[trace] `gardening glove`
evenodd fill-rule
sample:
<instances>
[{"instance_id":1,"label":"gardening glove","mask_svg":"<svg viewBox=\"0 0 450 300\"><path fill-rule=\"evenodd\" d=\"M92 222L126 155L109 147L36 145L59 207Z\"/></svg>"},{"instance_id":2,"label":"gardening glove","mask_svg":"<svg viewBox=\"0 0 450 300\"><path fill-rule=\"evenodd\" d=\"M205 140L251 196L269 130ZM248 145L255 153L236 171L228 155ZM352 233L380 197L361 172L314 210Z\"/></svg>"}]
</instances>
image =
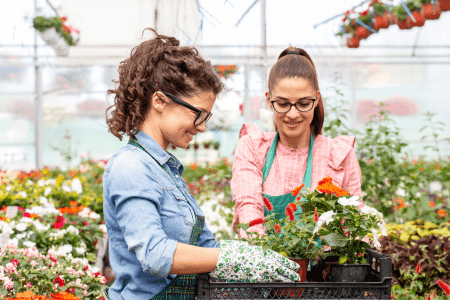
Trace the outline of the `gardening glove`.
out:
<instances>
[{"instance_id":1,"label":"gardening glove","mask_svg":"<svg viewBox=\"0 0 450 300\"><path fill-rule=\"evenodd\" d=\"M209 273L211 277L215 277L221 279L227 279L233 281L256 282L269 282L278 281L287 282L300 281L300 277L295 271L299 269L298 264L271 250L263 251L260 246L253 246L244 241L226 240L220 242L220 252L218 262L214 271Z\"/></svg>"}]
</instances>

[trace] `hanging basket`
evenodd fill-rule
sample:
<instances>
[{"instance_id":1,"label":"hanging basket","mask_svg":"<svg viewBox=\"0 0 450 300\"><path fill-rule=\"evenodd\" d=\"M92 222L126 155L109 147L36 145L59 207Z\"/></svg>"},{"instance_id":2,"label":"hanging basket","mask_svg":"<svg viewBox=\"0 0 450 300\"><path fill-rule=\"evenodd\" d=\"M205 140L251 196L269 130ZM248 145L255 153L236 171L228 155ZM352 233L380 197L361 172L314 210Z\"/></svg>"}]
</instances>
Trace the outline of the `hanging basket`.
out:
<instances>
[{"instance_id":1,"label":"hanging basket","mask_svg":"<svg viewBox=\"0 0 450 300\"><path fill-rule=\"evenodd\" d=\"M52 27L42 32L38 31L42 39L49 45L55 45L58 41L62 39L54 27Z\"/></svg>"},{"instance_id":2,"label":"hanging basket","mask_svg":"<svg viewBox=\"0 0 450 300\"><path fill-rule=\"evenodd\" d=\"M401 20L397 18L395 18L395 22L401 30L411 29L412 27L408 20L409 19Z\"/></svg>"},{"instance_id":3,"label":"hanging basket","mask_svg":"<svg viewBox=\"0 0 450 300\"><path fill-rule=\"evenodd\" d=\"M425 19L419 11L415 10L410 13L414 16L415 22L408 14L407 19L407 20L411 25L411 27L422 27L425 23Z\"/></svg>"},{"instance_id":4,"label":"hanging basket","mask_svg":"<svg viewBox=\"0 0 450 300\"><path fill-rule=\"evenodd\" d=\"M450 0L440 0L440 9L443 11L450 11Z\"/></svg>"},{"instance_id":5,"label":"hanging basket","mask_svg":"<svg viewBox=\"0 0 450 300\"><path fill-rule=\"evenodd\" d=\"M441 13L440 2L437 0L436 1L435 5L434 5L431 3L422 4L421 11L422 14L426 20L436 20L440 18Z\"/></svg>"},{"instance_id":6,"label":"hanging basket","mask_svg":"<svg viewBox=\"0 0 450 300\"><path fill-rule=\"evenodd\" d=\"M356 37L360 39L365 39L369 36L369 32L366 28L362 26L358 26L357 28L356 26L355 33Z\"/></svg>"},{"instance_id":7,"label":"hanging basket","mask_svg":"<svg viewBox=\"0 0 450 300\"><path fill-rule=\"evenodd\" d=\"M41 37L47 44L53 48L58 56L67 56L69 51L69 46L65 40L60 36L54 27L52 27L42 32L39 32L41 36Z\"/></svg>"},{"instance_id":8,"label":"hanging basket","mask_svg":"<svg viewBox=\"0 0 450 300\"><path fill-rule=\"evenodd\" d=\"M346 39L346 43L349 49L350 48L358 48L360 44L360 39L356 38L358 37L351 36L353 37L350 37Z\"/></svg>"}]
</instances>

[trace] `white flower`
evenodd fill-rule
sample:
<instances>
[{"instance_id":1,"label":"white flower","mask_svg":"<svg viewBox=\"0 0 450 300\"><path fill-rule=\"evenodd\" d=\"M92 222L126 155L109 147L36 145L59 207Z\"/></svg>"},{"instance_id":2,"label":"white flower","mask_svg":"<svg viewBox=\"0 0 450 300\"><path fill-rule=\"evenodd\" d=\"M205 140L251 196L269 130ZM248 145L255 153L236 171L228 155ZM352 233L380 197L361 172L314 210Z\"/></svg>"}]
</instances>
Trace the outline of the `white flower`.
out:
<instances>
[{"instance_id":1,"label":"white flower","mask_svg":"<svg viewBox=\"0 0 450 300\"><path fill-rule=\"evenodd\" d=\"M71 225L66 229L67 231L67 232L76 234L77 235L79 234L79 230L75 227L72 225Z\"/></svg>"},{"instance_id":2,"label":"white flower","mask_svg":"<svg viewBox=\"0 0 450 300\"><path fill-rule=\"evenodd\" d=\"M63 183L63 186L62 184L61 189L65 191L70 193L72 191L70 187L65 183Z\"/></svg>"},{"instance_id":3,"label":"white flower","mask_svg":"<svg viewBox=\"0 0 450 300\"><path fill-rule=\"evenodd\" d=\"M434 182L430 182L429 187L430 192L432 192L441 191L443 187L441 183L442 182L436 181L432 181Z\"/></svg>"},{"instance_id":4,"label":"white flower","mask_svg":"<svg viewBox=\"0 0 450 300\"><path fill-rule=\"evenodd\" d=\"M49 179L45 181L45 185L50 185L51 184L56 185L56 179Z\"/></svg>"},{"instance_id":5,"label":"white flower","mask_svg":"<svg viewBox=\"0 0 450 300\"><path fill-rule=\"evenodd\" d=\"M82 187L82 185L79 179L77 178L75 178L72 182L71 187L72 191L76 192L77 194L81 194L83 190Z\"/></svg>"},{"instance_id":6,"label":"white flower","mask_svg":"<svg viewBox=\"0 0 450 300\"><path fill-rule=\"evenodd\" d=\"M99 227L102 232L107 233L107 229L105 224L100 224Z\"/></svg>"},{"instance_id":7,"label":"white flower","mask_svg":"<svg viewBox=\"0 0 450 300\"><path fill-rule=\"evenodd\" d=\"M48 204L49 203L47 198L42 196L40 196L39 199L40 204L44 205L44 206ZM51 189L52 188L48 187L44 190L47 191L47 189L50 189L49 192L51 192Z\"/></svg>"},{"instance_id":8,"label":"white flower","mask_svg":"<svg viewBox=\"0 0 450 300\"><path fill-rule=\"evenodd\" d=\"M25 238L27 235L26 231L25 233L18 234L17 233L15 237L20 240L21 239Z\"/></svg>"},{"instance_id":9,"label":"white flower","mask_svg":"<svg viewBox=\"0 0 450 300\"><path fill-rule=\"evenodd\" d=\"M34 242L28 241L24 241L23 244L25 246L28 248L31 248L35 246L37 244Z\"/></svg>"},{"instance_id":10,"label":"white flower","mask_svg":"<svg viewBox=\"0 0 450 300\"><path fill-rule=\"evenodd\" d=\"M396 194L400 197L405 197L406 194L404 189L402 188L398 188L396 192Z\"/></svg>"},{"instance_id":11,"label":"white flower","mask_svg":"<svg viewBox=\"0 0 450 300\"><path fill-rule=\"evenodd\" d=\"M11 234L14 233L13 227L12 229L9 223L8 225L8 223L4 221L0 221L0 229L2 233L7 233Z\"/></svg>"},{"instance_id":12,"label":"white flower","mask_svg":"<svg viewBox=\"0 0 450 300\"><path fill-rule=\"evenodd\" d=\"M36 230L41 231L46 231L51 227L48 225L43 225L39 220L35 220L34 225L36 229Z\"/></svg>"},{"instance_id":13,"label":"white flower","mask_svg":"<svg viewBox=\"0 0 450 300\"><path fill-rule=\"evenodd\" d=\"M82 247L79 247L75 248L75 249L78 254L84 254L86 250L84 250L86 249Z\"/></svg>"},{"instance_id":14,"label":"white flower","mask_svg":"<svg viewBox=\"0 0 450 300\"><path fill-rule=\"evenodd\" d=\"M37 182L40 187L43 187L45 185L45 181L43 179L39 179L41 180L37 180L39 181Z\"/></svg>"},{"instance_id":15,"label":"white flower","mask_svg":"<svg viewBox=\"0 0 450 300\"><path fill-rule=\"evenodd\" d=\"M22 196L20 197L25 198L27 197L27 193L24 191L20 191L19 193L18 191L18 196Z\"/></svg>"},{"instance_id":16,"label":"white flower","mask_svg":"<svg viewBox=\"0 0 450 300\"><path fill-rule=\"evenodd\" d=\"M93 211L91 211L89 215L90 218L95 219L99 219L101 216Z\"/></svg>"},{"instance_id":17,"label":"white flower","mask_svg":"<svg viewBox=\"0 0 450 300\"><path fill-rule=\"evenodd\" d=\"M22 217L19 221L19 222L24 223L33 223L33 219L25 217Z\"/></svg>"},{"instance_id":18,"label":"white flower","mask_svg":"<svg viewBox=\"0 0 450 300\"><path fill-rule=\"evenodd\" d=\"M10 239L8 243L9 244L14 244L17 249L18 243L19 242L17 238L12 238L14 239Z\"/></svg>"},{"instance_id":19,"label":"white flower","mask_svg":"<svg viewBox=\"0 0 450 300\"><path fill-rule=\"evenodd\" d=\"M52 190L52 188L50 187L46 187L44 191L44 196L46 196L50 194Z\"/></svg>"},{"instance_id":20,"label":"white flower","mask_svg":"<svg viewBox=\"0 0 450 300\"><path fill-rule=\"evenodd\" d=\"M383 220L383 214L377 211L375 208L365 205L359 210L363 213L366 214L370 214L376 216L378 220Z\"/></svg>"},{"instance_id":21,"label":"white flower","mask_svg":"<svg viewBox=\"0 0 450 300\"><path fill-rule=\"evenodd\" d=\"M12 188L12 186L7 186L6 188L6 192L7 190L9 192Z\"/></svg>"},{"instance_id":22,"label":"white flower","mask_svg":"<svg viewBox=\"0 0 450 300\"><path fill-rule=\"evenodd\" d=\"M359 201L360 197L356 196L352 196L354 197L348 198L348 199L344 197L340 198L339 197L338 203L344 206L349 206L347 205L354 206L358 206L362 203L360 202Z\"/></svg>"},{"instance_id":23,"label":"white flower","mask_svg":"<svg viewBox=\"0 0 450 300\"><path fill-rule=\"evenodd\" d=\"M387 230L383 225L382 223L378 222L377 224L381 232L381 235L386 236L388 236Z\"/></svg>"},{"instance_id":24,"label":"white flower","mask_svg":"<svg viewBox=\"0 0 450 300\"><path fill-rule=\"evenodd\" d=\"M27 223L18 223L16 226L16 230L21 231L21 232L26 230L27 226Z\"/></svg>"},{"instance_id":25,"label":"white flower","mask_svg":"<svg viewBox=\"0 0 450 300\"><path fill-rule=\"evenodd\" d=\"M327 225L332 221L334 220L333 216L337 214L331 210L322 214L317 222L316 228L315 228L313 233L316 234L324 223Z\"/></svg>"},{"instance_id":26,"label":"white flower","mask_svg":"<svg viewBox=\"0 0 450 300\"><path fill-rule=\"evenodd\" d=\"M33 181L29 180L28 180L26 184L29 185L33 185L34 184Z\"/></svg>"}]
</instances>

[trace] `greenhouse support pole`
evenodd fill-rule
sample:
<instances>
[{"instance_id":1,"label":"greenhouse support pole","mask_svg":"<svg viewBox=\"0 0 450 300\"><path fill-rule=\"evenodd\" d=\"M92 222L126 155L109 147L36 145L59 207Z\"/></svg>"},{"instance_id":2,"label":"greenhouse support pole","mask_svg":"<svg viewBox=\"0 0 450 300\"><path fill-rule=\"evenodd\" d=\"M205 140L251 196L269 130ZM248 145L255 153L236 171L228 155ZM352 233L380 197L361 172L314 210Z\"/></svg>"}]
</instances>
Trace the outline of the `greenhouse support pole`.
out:
<instances>
[{"instance_id":1,"label":"greenhouse support pole","mask_svg":"<svg viewBox=\"0 0 450 300\"><path fill-rule=\"evenodd\" d=\"M263 82L262 87L263 85L264 94L267 90L267 63L268 58L267 55L267 41L266 20L266 0L261 0L262 9L261 14L262 26L262 40L263 60ZM264 103L262 107L265 107ZM262 102L265 103L265 101Z\"/></svg>"},{"instance_id":2,"label":"greenhouse support pole","mask_svg":"<svg viewBox=\"0 0 450 300\"><path fill-rule=\"evenodd\" d=\"M34 116L35 124L35 139L34 143L35 149L35 153L36 169L43 169L43 155L42 151L43 147L43 124L42 101L42 72L38 59L37 31L35 28L34 45L34 55L35 77L35 106L34 104L35 112L35 118ZM37 0L34 0L35 18L37 15Z\"/></svg>"},{"instance_id":3,"label":"greenhouse support pole","mask_svg":"<svg viewBox=\"0 0 450 300\"><path fill-rule=\"evenodd\" d=\"M244 115L244 122L250 122L251 110L251 108L249 96L249 65L245 65L244 68L244 105L243 109Z\"/></svg>"}]
</instances>

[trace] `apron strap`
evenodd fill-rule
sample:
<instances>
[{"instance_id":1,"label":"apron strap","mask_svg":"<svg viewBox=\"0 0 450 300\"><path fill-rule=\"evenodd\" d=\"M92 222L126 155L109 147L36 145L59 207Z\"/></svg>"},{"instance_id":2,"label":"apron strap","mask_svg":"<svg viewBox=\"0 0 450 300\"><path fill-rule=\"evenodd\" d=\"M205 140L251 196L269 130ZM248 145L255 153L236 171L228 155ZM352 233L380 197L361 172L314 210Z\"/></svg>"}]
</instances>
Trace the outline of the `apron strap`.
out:
<instances>
[{"instance_id":1,"label":"apron strap","mask_svg":"<svg viewBox=\"0 0 450 300\"><path fill-rule=\"evenodd\" d=\"M262 183L263 184L267 178L269 174L275 158L276 154L276 150L279 138L279 132L277 132L273 141L269 149L265 160L265 164L262 171L263 178ZM305 187L311 188L312 180L312 172L313 156L313 152L314 138L311 132L310 139L310 143L307 160L307 164L303 180L304 185L305 183Z\"/></svg>"}]
</instances>

